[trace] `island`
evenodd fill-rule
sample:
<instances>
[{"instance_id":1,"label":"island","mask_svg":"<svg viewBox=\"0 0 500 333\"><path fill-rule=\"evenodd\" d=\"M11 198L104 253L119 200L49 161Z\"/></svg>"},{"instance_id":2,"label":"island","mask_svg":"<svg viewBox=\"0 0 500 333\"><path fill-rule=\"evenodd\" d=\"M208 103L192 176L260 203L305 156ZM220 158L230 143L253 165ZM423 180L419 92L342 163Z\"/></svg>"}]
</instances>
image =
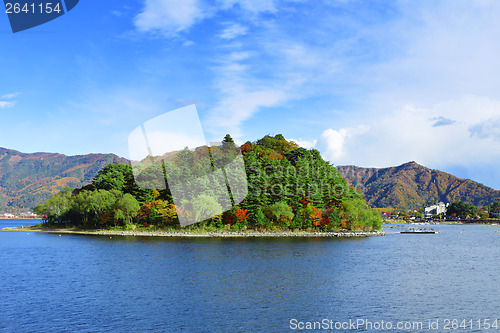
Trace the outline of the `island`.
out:
<instances>
[{"instance_id":1,"label":"island","mask_svg":"<svg viewBox=\"0 0 500 333\"><path fill-rule=\"evenodd\" d=\"M317 150L300 148L295 142L286 140L281 134L273 136L268 135L254 142L249 142L237 147L230 135L226 135L220 146L181 150L168 156L148 156L148 160L153 161L140 169L140 175L128 164L109 164L100 170L91 183L80 188L63 190L33 209L35 213L44 216L43 224L30 228L34 231L115 235L200 236L246 237L263 236L312 236L341 237L381 235L382 220L380 214L368 205L360 192L346 181L332 164L324 160ZM167 186L155 188L154 183L168 169L170 175L182 174L183 179L194 179L207 172L202 168L203 152L210 151L210 163L215 166L230 163L236 148L244 160L244 174L249 188L244 200L219 214L221 207L210 185L197 184L196 197L191 201L174 204L172 189ZM179 219L199 216L212 216L194 225L182 227ZM238 193L231 193L231 201L235 199Z\"/></svg>"}]
</instances>

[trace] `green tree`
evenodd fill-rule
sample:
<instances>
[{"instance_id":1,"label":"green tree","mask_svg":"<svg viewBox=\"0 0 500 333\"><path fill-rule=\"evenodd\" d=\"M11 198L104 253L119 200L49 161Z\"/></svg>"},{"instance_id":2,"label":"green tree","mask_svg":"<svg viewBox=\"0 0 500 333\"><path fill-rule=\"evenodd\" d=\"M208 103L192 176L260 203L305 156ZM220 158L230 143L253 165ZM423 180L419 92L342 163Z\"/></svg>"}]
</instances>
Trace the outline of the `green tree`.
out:
<instances>
[{"instance_id":1,"label":"green tree","mask_svg":"<svg viewBox=\"0 0 500 333\"><path fill-rule=\"evenodd\" d=\"M114 190L108 191L100 189L91 193L91 209L95 216L100 216L105 212L111 210L117 199L120 195L120 191Z\"/></svg>"},{"instance_id":2,"label":"green tree","mask_svg":"<svg viewBox=\"0 0 500 333\"><path fill-rule=\"evenodd\" d=\"M121 191L124 189L126 180L126 174L132 171L128 165L122 164L109 164L99 171L95 177L92 183L92 187L95 189L112 190L117 190Z\"/></svg>"},{"instance_id":3,"label":"green tree","mask_svg":"<svg viewBox=\"0 0 500 333\"><path fill-rule=\"evenodd\" d=\"M34 208L34 213L39 214L37 215L47 216L47 221L52 223L56 222L60 222L61 216L65 214L71 207L71 192L66 189L52 196L43 203L39 205Z\"/></svg>"},{"instance_id":4,"label":"green tree","mask_svg":"<svg viewBox=\"0 0 500 333\"><path fill-rule=\"evenodd\" d=\"M462 218L467 218L474 217L478 215L478 211L476 207L472 204L465 202L461 201L458 201L450 203L447 209L447 215L451 215L455 214L457 217Z\"/></svg>"},{"instance_id":5,"label":"green tree","mask_svg":"<svg viewBox=\"0 0 500 333\"><path fill-rule=\"evenodd\" d=\"M206 219L204 218L207 216L211 217L219 214L223 211L221 206L214 197L202 194L193 200L192 205L194 212L194 216L196 220Z\"/></svg>"},{"instance_id":6,"label":"green tree","mask_svg":"<svg viewBox=\"0 0 500 333\"><path fill-rule=\"evenodd\" d=\"M126 224L130 224L132 220L140 209L140 204L131 194L127 193L121 197L117 200L114 206L115 212L115 217L119 220L123 220Z\"/></svg>"},{"instance_id":7,"label":"green tree","mask_svg":"<svg viewBox=\"0 0 500 333\"><path fill-rule=\"evenodd\" d=\"M334 209L330 211L328 215L330 228L333 229L339 229L341 226L341 220L339 212L337 209Z\"/></svg>"},{"instance_id":8,"label":"green tree","mask_svg":"<svg viewBox=\"0 0 500 333\"><path fill-rule=\"evenodd\" d=\"M92 183L84 188L90 190L98 190L100 189L109 191L114 190L131 194L140 202L147 202L153 200L152 191L153 190L141 188L136 184L131 166L124 164L109 164L99 171ZM152 178L156 178L158 165L149 170L145 170L141 176L146 179L148 174ZM79 192L77 189L75 192Z\"/></svg>"},{"instance_id":9,"label":"green tree","mask_svg":"<svg viewBox=\"0 0 500 333\"><path fill-rule=\"evenodd\" d=\"M270 228L271 224L269 219L266 216L263 211L261 207L256 207L254 214L250 217L256 227L264 228L266 229Z\"/></svg>"},{"instance_id":10,"label":"green tree","mask_svg":"<svg viewBox=\"0 0 500 333\"><path fill-rule=\"evenodd\" d=\"M351 230L358 229L362 229L369 230L371 229L380 230L382 225L382 221L380 215L377 211L369 207L363 199L359 198L355 199L343 200L342 205L343 210L340 215L341 218L349 222L348 226Z\"/></svg>"},{"instance_id":11,"label":"green tree","mask_svg":"<svg viewBox=\"0 0 500 333\"><path fill-rule=\"evenodd\" d=\"M500 210L500 200L496 201L487 206L486 207L489 213L490 212Z\"/></svg>"},{"instance_id":12,"label":"green tree","mask_svg":"<svg viewBox=\"0 0 500 333\"><path fill-rule=\"evenodd\" d=\"M75 211L81 216L82 222L85 226L89 221L90 215L93 209L93 200L94 200L92 191L84 190L75 195L72 199L72 204L73 202L72 209Z\"/></svg>"},{"instance_id":13,"label":"green tree","mask_svg":"<svg viewBox=\"0 0 500 333\"><path fill-rule=\"evenodd\" d=\"M289 205L282 201L270 205L266 210L270 219L274 220L275 222L279 223L283 226L288 227L294 216L292 209Z\"/></svg>"}]
</instances>

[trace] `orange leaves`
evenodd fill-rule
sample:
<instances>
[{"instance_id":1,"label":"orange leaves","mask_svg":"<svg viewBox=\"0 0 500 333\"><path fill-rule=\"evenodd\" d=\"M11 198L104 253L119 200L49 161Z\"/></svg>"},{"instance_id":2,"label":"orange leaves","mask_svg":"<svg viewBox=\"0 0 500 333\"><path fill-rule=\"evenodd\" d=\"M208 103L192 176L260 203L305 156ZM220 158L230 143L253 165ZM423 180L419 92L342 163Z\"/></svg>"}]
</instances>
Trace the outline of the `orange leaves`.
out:
<instances>
[{"instance_id":1,"label":"orange leaves","mask_svg":"<svg viewBox=\"0 0 500 333\"><path fill-rule=\"evenodd\" d=\"M177 216L177 212L176 207L172 204L160 199L154 201L145 203L142 205L140 210L137 215L139 219L154 222L154 220L161 220L164 222L172 222Z\"/></svg>"},{"instance_id":2,"label":"orange leaves","mask_svg":"<svg viewBox=\"0 0 500 333\"><path fill-rule=\"evenodd\" d=\"M237 209L235 213L236 218L238 223L239 223L243 222L247 220L249 216L247 209L241 210L243 209Z\"/></svg>"},{"instance_id":3,"label":"orange leaves","mask_svg":"<svg viewBox=\"0 0 500 333\"><path fill-rule=\"evenodd\" d=\"M311 214L310 215L310 219L311 219L314 226L319 226L321 225L323 220L322 213L321 209L311 206L312 210Z\"/></svg>"},{"instance_id":4,"label":"orange leaves","mask_svg":"<svg viewBox=\"0 0 500 333\"><path fill-rule=\"evenodd\" d=\"M244 144L243 144L240 148L243 154L249 153L250 152L254 150L254 149L251 144L246 143Z\"/></svg>"}]
</instances>

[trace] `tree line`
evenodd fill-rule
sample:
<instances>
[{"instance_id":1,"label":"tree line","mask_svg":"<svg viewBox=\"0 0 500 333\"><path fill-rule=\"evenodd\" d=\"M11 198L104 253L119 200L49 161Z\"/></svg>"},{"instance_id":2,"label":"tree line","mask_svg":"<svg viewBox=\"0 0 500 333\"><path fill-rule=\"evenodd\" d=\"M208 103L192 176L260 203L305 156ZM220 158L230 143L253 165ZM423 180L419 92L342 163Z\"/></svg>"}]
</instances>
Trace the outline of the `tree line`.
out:
<instances>
[{"instance_id":1,"label":"tree line","mask_svg":"<svg viewBox=\"0 0 500 333\"><path fill-rule=\"evenodd\" d=\"M478 218L483 219L492 218L491 212L500 210L500 200L492 203L486 206L482 207L477 207L473 204L461 201L453 202L450 203L447 209L447 217L463 219Z\"/></svg>"}]
</instances>

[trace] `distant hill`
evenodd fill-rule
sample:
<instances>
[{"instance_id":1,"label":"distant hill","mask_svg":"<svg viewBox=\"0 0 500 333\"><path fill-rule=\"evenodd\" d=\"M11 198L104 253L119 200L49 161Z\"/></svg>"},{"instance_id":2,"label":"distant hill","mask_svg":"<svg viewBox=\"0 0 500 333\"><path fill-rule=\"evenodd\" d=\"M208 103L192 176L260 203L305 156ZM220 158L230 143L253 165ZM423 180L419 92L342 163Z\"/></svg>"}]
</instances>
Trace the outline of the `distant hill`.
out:
<instances>
[{"instance_id":1,"label":"distant hill","mask_svg":"<svg viewBox=\"0 0 500 333\"><path fill-rule=\"evenodd\" d=\"M374 207L391 207L405 209L414 209L426 205L434 204L440 201L446 203L454 201L465 201L481 207L500 199L500 192L471 180L458 178L450 174L436 170L429 169L414 162L410 162L396 167L382 168L364 168L353 166L338 166L337 168L343 176L352 184L363 189L367 202Z\"/></svg>"},{"instance_id":2,"label":"distant hill","mask_svg":"<svg viewBox=\"0 0 500 333\"><path fill-rule=\"evenodd\" d=\"M28 154L0 147L0 212L20 212L31 209L55 193L68 186L73 188L80 187L89 183L101 168L110 163L128 163L127 159L121 158L113 154L93 154L73 156L51 153L36 153Z\"/></svg>"}]
</instances>

